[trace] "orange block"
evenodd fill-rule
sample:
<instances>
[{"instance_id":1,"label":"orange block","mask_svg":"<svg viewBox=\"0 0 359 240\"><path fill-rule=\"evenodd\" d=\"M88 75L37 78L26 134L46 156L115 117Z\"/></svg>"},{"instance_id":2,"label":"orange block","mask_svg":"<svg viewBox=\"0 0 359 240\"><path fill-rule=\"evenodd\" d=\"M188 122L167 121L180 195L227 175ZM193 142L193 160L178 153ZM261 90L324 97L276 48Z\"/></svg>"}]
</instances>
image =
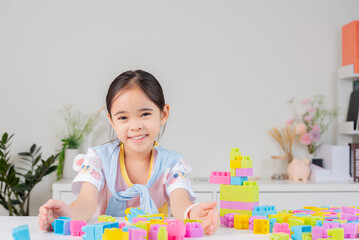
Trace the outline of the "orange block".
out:
<instances>
[{"instance_id":1,"label":"orange block","mask_svg":"<svg viewBox=\"0 0 359 240\"><path fill-rule=\"evenodd\" d=\"M238 214L234 215L234 228L237 229L249 229L249 220L250 216L246 214Z\"/></svg>"},{"instance_id":2,"label":"orange block","mask_svg":"<svg viewBox=\"0 0 359 240\"><path fill-rule=\"evenodd\" d=\"M358 20L350 22L342 27L342 66L351 65L349 64L354 64L354 73L359 73L359 20Z\"/></svg>"}]
</instances>

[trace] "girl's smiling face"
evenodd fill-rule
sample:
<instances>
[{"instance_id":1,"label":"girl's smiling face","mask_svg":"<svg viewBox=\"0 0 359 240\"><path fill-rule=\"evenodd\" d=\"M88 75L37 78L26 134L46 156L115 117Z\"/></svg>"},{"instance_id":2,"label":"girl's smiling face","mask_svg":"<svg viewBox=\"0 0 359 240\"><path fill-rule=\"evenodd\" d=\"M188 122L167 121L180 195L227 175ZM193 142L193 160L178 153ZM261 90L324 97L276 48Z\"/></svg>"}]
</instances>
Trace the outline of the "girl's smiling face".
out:
<instances>
[{"instance_id":1,"label":"girl's smiling face","mask_svg":"<svg viewBox=\"0 0 359 240\"><path fill-rule=\"evenodd\" d=\"M148 151L152 149L154 141L159 134L161 126L165 124L168 118L169 110L169 106L166 104L162 112L147 96L139 87L134 86L128 89L121 91L115 96L111 109L111 116L108 114L109 119L114 130L118 138L123 142L126 149L139 153Z\"/></svg>"}]
</instances>

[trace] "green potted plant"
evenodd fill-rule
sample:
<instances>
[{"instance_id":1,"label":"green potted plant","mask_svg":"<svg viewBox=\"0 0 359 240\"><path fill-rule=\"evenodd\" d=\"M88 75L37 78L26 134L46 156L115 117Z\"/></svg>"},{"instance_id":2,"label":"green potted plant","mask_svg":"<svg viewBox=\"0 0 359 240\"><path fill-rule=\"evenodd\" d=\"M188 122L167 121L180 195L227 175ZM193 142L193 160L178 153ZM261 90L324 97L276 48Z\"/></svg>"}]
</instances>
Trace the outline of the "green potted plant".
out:
<instances>
[{"instance_id":1,"label":"green potted plant","mask_svg":"<svg viewBox=\"0 0 359 240\"><path fill-rule=\"evenodd\" d=\"M5 131L0 141L0 204L9 212L9 216L17 215L18 216L29 216L30 194L35 185L41 181L43 177L55 171L58 167L54 164L58 155L51 155L48 159L43 159L40 152L41 148L33 144L28 152L22 152L18 154L21 158L17 164L17 168L10 160L10 153L9 148L11 144L10 141L13 135L8 135Z\"/></svg>"},{"instance_id":2,"label":"green potted plant","mask_svg":"<svg viewBox=\"0 0 359 240\"><path fill-rule=\"evenodd\" d=\"M83 142L86 135L92 130L94 121L94 117L85 117L79 112L74 112L71 105L66 105L61 113L65 122L65 130L62 137L61 136L62 146L61 150L59 153L59 159L57 171L57 181L63 177L70 178L74 177L75 172L72 169L72 163L75 157L79 152L79 148Z\"/></svg>"}]
</instances>

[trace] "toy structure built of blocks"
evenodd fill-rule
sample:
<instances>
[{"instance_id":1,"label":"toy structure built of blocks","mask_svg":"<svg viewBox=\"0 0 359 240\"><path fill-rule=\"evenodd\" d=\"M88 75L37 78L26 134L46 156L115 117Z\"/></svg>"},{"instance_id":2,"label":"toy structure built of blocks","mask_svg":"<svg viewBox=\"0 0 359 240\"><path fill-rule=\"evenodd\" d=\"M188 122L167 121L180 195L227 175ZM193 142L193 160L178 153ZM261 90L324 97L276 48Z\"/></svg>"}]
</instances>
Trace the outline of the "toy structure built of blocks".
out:
<instances>
[{"instance_id":1,"label":"toy structure built of blocks","mask_svg":"<svg viewBox=\"0 0 359 240\"><path fill-rule=\"evenodd\" d=\"M256 234L268 234L270 232L270 228L269 219L254 219L253 222L253 233Z\"/></svg>"},{"instance_id":2,"label":"toy structure built of blocks","mask_svg":"<svg viewBox=\"0 0 359 240\"><path fill-rule=\"evenodd\" d=\"M125 211L126 217L125 215L125 219L131 223L132 223L132 218L137 217L141 217L138 215L146 215L146 213L142 210L139 208L127 208Z\"/></svg>"},{"instance_id":3,"label":"toy structure built of blocks","mask_svg":"<svg viewBox=\"0 0 359 240\"><path fill-rule=\"evenodd\" d=\"M98 222L115 222L115 218L109 215L100 215L98 218Z\"/></svg>"},{"instance_id":4,"label":"toy structure built of blocks","mask_svg":"<svg viewBox=\"0 0 359 240\"><path fill-rule=\"evenodd\" d=\"M70 235L71 231L70 230L70 223L71 219L72 218L68 217L61 216L53 221L52 226L55 234L68 235Z\"/></svg>"},{"instance_id":5,"label":"toy structure built of blocks","mask_svg":"<svg viewBox=\"0 0 359 240\"><path fill-rule=\"evenodd\" d=\"M29 228L27 224L25 225L21 225L17 227L12 229L12 235L14 239L15 240L30 240L30 237Z\"/></svg>"},{"instance_id":6,"label":"toy structure built of blocks","mask_svg":"<svg viewBox=\"0 0 359 240\"><path fill-rule=\"evenodd\" d=\"M203 237L204 231L202 227L202 224L197 222L192 222L194 223L186 223L186 232L185 237L188 238L194 238Z\"/></svg>"},{"instance_id":7,"label":"toy structure built of blocks","mask_svg":"<svg viewBox=\"0 0 359 240\"><path fill-rule=\"evenodd\" d=\"M255 181L245 181L244 180L243 185L227 185L221 184L220 187L220 200L223 201L227 201L248 202L258 202L259 200L259 187Z\"/></svg>"},{"instance_id":8,"label":"toy structure built of blocks","mask_svg":"<svg viewBox=\"0 0 359 240\"><path fill-rule=\"evenodd\" d=\"M269 239L272 240L289 240L290 238L289 239L289 234L285 233L274 233L272 234L271 234Z\"/></svg>"},{"instance_id":9,"label":"toy structure built of blocks","mask_svg":"<svg viewBox=\"0 0 359 240\"><path fill-rule=\"evenodd\" d=\"M81 236L85 233L82 231L82 227L88 224L87 223L86 221L70 221L70 228L71 236Z\"/></svg>"}]
</instances>

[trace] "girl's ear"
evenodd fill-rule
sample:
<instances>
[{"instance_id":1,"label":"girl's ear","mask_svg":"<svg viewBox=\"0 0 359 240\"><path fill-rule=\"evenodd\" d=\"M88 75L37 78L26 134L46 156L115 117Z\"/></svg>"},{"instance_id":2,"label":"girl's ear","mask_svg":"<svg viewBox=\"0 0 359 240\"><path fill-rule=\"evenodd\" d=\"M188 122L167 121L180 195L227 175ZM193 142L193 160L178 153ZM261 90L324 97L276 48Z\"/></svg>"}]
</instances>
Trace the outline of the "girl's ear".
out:
<instances>
[{"instance_id":1,"label":"girl's ear","mask_svg":"<svg viewBox=\"0 0 359 240\"><path fill-rule=\"evenodd\" d=\"M108 116L109 121L113 128L113 122L111 117L109 113L107 113L107 118Z\"/></svg>"},{"instance_id":2,"label":"girl's ear","mask_svg":"<svg viewBox=\"0 0 359 240\"><path fill-rule=\"evenodd\" d=\"M169 106L167 103L164 107L162 112L161 113L161 125L165 125L168 119L169 115Z\"/></svg>"}]
</instances>

